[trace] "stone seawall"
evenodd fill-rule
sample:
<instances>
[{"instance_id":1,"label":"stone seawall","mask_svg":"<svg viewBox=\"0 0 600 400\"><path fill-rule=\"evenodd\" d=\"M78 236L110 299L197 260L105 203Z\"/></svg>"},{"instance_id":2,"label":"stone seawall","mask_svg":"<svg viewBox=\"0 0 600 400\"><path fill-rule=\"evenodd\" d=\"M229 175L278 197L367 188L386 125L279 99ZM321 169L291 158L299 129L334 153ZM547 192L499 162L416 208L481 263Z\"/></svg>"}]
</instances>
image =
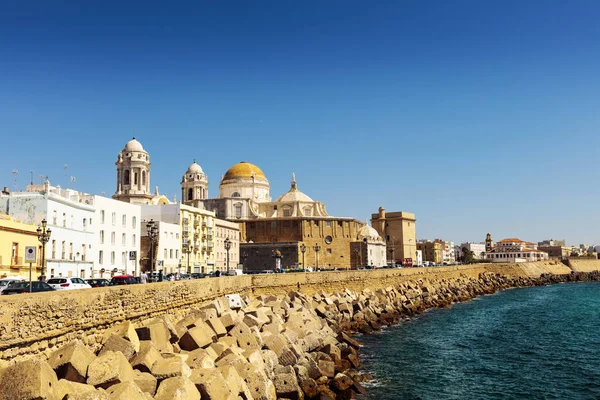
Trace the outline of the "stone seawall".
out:
<instances>
[{"instance_id":1,"label":"stone seawall","mask_svg":"<svg viewBox=\"0 0 600 400\"><path fill-rule=\"evenodd\" d=\"M573 271L580 272L585 272L600 271L600 260L592 259L583 259L579 260L575 259L569 259L569 265Z\"/></svg>"},{"instance_id":2,"label":"stone seawall","mask_svg":"<svg viewBox=\"0 0 600 400\"><path fill-rule=\"evenodd\" d=\"M310 295L320 291L335 293L346 290L360 291L367 289L375 290L418 279L447 279L459 277L477 277L485 271L511 277L538 277L543 274L567 274L572 271L562 264L550 261L546 262L514 264L481 264L432 268L385 269L380 270L323 272L317 273L258 275L248 275L175 282L102 288L77 291L66 291L8 296L0 296L0 359L11 359L17 356L33 355L44 352L48 353L56 346L75 338L81 338L85 341L94 341L113 325L122 321L141 322L164 314L179 315L225 294L234 293L254 295L283 295L295 290Z\"/></svg>"}]
</instances>

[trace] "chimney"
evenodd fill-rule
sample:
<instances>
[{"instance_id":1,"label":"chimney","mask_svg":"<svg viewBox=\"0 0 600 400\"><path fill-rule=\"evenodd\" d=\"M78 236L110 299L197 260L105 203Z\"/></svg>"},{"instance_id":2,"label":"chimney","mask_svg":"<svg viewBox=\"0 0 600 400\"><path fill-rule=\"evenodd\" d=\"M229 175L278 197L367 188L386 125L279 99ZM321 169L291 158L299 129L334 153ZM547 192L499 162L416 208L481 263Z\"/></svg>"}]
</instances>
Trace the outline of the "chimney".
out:
<instances>
[{"instance_id":1,"label":"chimney","mask_svg":"<svg viewBox=\"0 0 600 400\"><path fill-rule=\"evenodd\" d=\"M2 194L8 195L10 192L9 193L9 188L5 186L2 191Z\"/></svg>"}]
</instances>

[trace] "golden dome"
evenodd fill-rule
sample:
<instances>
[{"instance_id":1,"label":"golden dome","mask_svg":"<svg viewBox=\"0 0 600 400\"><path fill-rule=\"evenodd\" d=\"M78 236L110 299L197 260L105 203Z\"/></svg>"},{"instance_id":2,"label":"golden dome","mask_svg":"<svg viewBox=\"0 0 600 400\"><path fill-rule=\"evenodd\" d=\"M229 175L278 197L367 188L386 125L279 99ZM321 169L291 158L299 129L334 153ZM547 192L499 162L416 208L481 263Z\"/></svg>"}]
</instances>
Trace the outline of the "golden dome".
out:
<instances>
[{"instance_id":1,"label":"golden dome","mask_svg":"<svg viewBox=\"0 0 600 400\"><path fill-rule=\"evenodd\" d=\"M263 172L260 168L253 164L249 163L244 160L228 169L223 178L225 180L240 178L252 178L253 173L256 179L267 180Z\"/></svg>"}]
</instances>

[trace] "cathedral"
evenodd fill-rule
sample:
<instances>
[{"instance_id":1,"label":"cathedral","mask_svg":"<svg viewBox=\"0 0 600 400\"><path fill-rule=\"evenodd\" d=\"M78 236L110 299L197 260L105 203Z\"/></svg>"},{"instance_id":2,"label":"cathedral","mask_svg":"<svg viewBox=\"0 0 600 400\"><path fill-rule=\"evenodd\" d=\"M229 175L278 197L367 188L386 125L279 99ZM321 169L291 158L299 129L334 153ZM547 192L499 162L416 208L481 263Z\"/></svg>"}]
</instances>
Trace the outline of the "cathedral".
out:
<instances>
[{"instance_id":1,"label":"cathedral","mask_svg":"<svg viewBox=\"0 0 600 400\"><path fill-rule=\"evenodd\" d=\"M289 190L274 200L271 198L269 181L262 170L252 163L242 161L229 168L220 180L218 197L209 197L209 179L195 159L182 176L181 185L181 204L214 212L217 218L238 223L240 228L240 257L245 271L273 269L276 265L282 268L302 268L310 266L321 269L355 269L363 265L381 266L386 264L385 242L373 228L365 229L365 224L354 218L329 216L325 204L315 200L299 190L295 175L293 173ZM126 144L124 149L119 153L117 163L117 188L113 198L137 204L170 204L169 199L156 193L150 194L150 156L135 138Z\"/></svg>"}]
</instances>

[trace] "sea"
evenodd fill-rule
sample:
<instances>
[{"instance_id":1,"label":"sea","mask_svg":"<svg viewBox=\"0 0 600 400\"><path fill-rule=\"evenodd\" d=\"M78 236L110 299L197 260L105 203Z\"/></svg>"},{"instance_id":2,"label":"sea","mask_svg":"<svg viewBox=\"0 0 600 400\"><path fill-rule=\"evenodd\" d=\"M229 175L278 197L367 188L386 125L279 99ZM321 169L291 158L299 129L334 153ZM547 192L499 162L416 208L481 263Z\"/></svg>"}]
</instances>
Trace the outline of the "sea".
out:
<instances>
[{"instance_id":1,"label":"sea","mask_svg":"<svg viewBox=\"0 0 600 400\"><path fill-rule=\"evenodd\" d=\"M365 384L368 393L360 399L389 400L408 399L600 399L600 282L586 283L569 283L505 290L492 295L482 296L468 302L455 304L446 309L432 309L411 319L370 335L357 336L363 345L360 350L362 364L360 369L373 375L373 380Z\"/></svg>"}]
</instances>

